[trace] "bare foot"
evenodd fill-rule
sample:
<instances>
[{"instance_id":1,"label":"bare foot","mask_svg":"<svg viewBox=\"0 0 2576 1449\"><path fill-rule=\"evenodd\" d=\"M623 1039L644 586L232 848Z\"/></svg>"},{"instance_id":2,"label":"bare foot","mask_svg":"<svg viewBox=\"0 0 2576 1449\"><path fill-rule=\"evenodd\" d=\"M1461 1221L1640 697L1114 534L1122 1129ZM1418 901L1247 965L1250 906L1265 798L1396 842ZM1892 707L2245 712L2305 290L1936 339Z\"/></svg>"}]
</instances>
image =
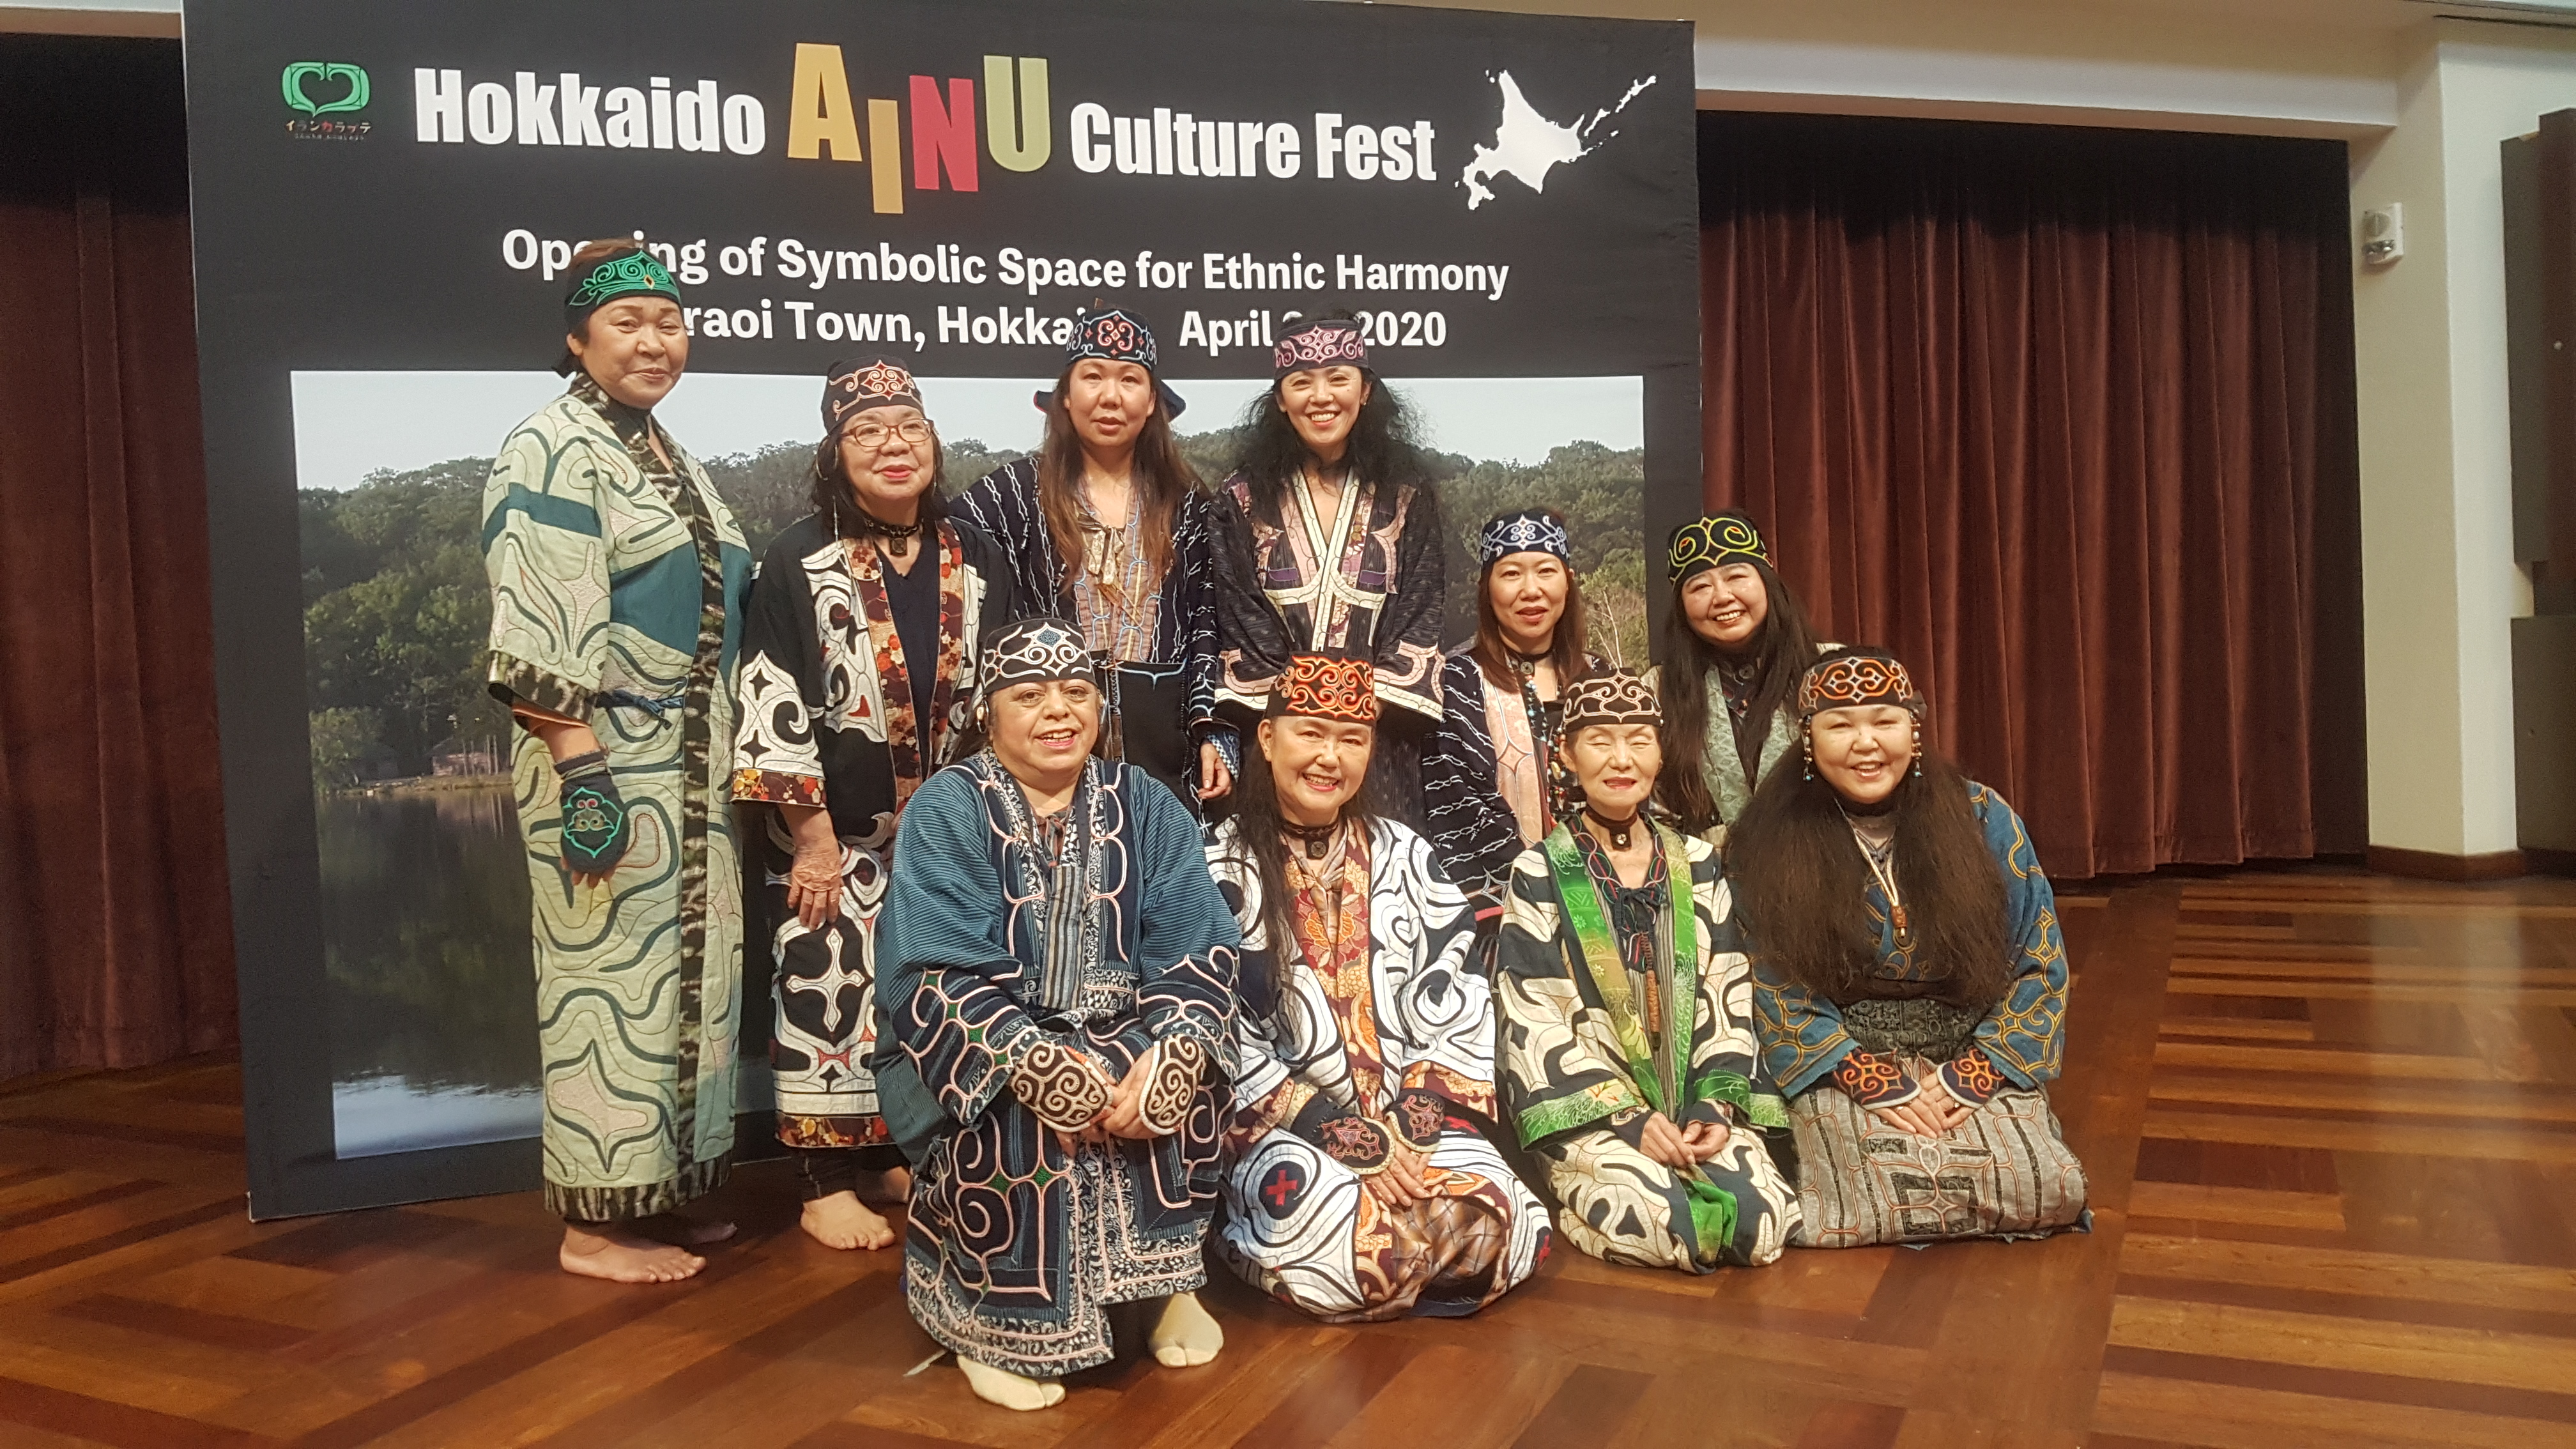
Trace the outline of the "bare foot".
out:
<instances>
[{"instance_id":1,"label":"bare foot","mask_svg":"<svg viewBox=\"0 0 2576 1449\"><path fill-rule=\"evenodd\" d=\"M658 1241L690 1247L704 1246L727 1241L736 1234L737 1226L729 1220L700 1220L675 1212L665 1212L640 1220L636 1225Z\"/></svg>"},{"instance_id":2,"label":"bare foot","mask_svg":"<svg viewBox=\"0 0 2576 1449\"><path fill-rule=\"evenodd\" d=\"M679 1247L658 1243L623 1231L593 1232L567 1226L559 1254L559 1265L568 1273L623 1283L676 1282L693 1276L705 1267L705 1260Z\"/></svg>"},{"instance_id":3,"label":"bare foot","mask_svg":"<svg viewBox=\"0 0 2576 1449\"><path fill-rule=\"evenodd\" d=\"M879 1249L892 1245L896 1236L887 1220L861 1203L854 1192L844 1191L805 1202L800 1219L800 1227L816 1240L836 1250Z\"/></svg>"}]
</instances>

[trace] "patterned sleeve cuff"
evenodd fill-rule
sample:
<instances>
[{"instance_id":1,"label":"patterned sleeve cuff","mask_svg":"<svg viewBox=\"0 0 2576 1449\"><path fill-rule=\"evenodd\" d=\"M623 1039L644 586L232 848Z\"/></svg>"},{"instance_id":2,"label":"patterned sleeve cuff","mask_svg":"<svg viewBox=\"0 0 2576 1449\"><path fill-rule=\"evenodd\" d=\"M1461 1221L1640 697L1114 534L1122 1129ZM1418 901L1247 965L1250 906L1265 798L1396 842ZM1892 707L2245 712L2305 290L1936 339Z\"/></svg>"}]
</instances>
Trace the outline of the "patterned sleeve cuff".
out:
<instances>
[{"instance_id":1,"label":"patterned sleeve cuff","mask_svg":"<svg viewBox=\"0 0 2576 1449\"><path fill-rule=\"evenodd\" d=\"M523 702L541 711L575 721L587 720L594 689L497 650L488 657L487 689L504 707Z\"/></svg>"},{"instance_id":2,"label":"patterned sleeve cuff","mask_svg":"<svg viewBox=\"0 0 2576 1449\"><path fill-rule=\"evenodd\" d=\"M1893 1107L1912 1100L1920 1093L1920 1087L1902 1068L1894 1058L1853 1049L1832 1069L1831 1081L1863 1108Z\"/></svg>"},{"instance_id":3,"label":"patterned sleeve cuff","mask_svg":"<svg viewBox=\"0 0 2576 1449\"><path fill-rule=\"evenodd\" d=\"M757 801L820 808L826 804L824 781L819 777L742 767L735 772L732 784L732 798L738 801Z\"/></svg>"},{"instance_id":4,"label":"patterned sleeve cuff","mask_svg":"<svg viewBox=\"0 0 2576 1449\"><path fill-rule=\"evenodd\" d=\"M1079 1131L1110 1109L1113 1086L1088 1054L1036 1032L1016 1054L1008 1076L1011 1090L1045 1126L1062 1131Z\"/></svg>"},{"instance_id":5,"label":"patterned sleeve cuff","mask_svg":"<svg viewBox=\"0 0 2576 1449\"><path fill-rule=\"evenodd\" d=\"M1703 1098L1693 1102L1676 1125L1686 1128L1694 1124L1705 1123L1712 1125L1732 1127L1737 1115L1730 1104L1722 1100Z\"/></svg>"},{"instance_id":6,"label":"patterned sleeve cuff","mask_svg":"<svg viewBox=\"0 0 2576 1449\"><path fill-rule=\"evenodd\" d=\"M1643 1152L1643 1129L1653 1114L1641 1105L1622 1109L1609 1117L1602 1125L1633 1149Z\"/></svg>"},{"instance_id":7,"label":"patterned sleeve cuff","mask_svg":"<svg viewBox=\"0 0 2576 1449\"><path fill-rule=\"evenodd\" d=\"M2004 1080L1994 1064L1983 1052L1972 1049L1955 1060L1941 1065L1937 1072L1945 1090L1963 1105L1971 1108L1982 1107L2002 1089Z\"/></svg>"},{"instance_id":8,"label":"patterned sleeve cuff","mask_svg":"<svg viewBox=\"0 0 2576 1449\"><path fill-rule=\"evenodd\" d=\"M1318 1094L1303 1109L1290 1129L1330 1158L1359 1176L1371 1176L1385 1169L1392 1152L1392 1139L1386 1128Z\"/></svg>"},{"instance_id":9,"label":"patterned sleeve cuff","mask_svg":"<svg viewBox=\"0 0 2576 1449\"><path fill-rule=\"evenodd\" d=\"M1438 1094L1421 1087L1400 1092L1389 1113L1388 1123L1399 1139L1418 1152L1427 1153L1437 1147L1449 1121L1449 1103Z\"/></svg>"}]
</instances>

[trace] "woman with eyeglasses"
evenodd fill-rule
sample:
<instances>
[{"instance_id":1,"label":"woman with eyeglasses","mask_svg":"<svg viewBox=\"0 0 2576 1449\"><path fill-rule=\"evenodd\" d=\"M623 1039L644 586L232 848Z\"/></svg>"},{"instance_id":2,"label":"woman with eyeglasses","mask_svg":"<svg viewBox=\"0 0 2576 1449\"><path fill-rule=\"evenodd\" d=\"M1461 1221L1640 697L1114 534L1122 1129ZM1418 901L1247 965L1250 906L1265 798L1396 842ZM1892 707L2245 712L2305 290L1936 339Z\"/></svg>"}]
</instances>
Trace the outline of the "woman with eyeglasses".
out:
<instances>
[{"instance_id":1,"label":"woman with eyeglasses","mask_svg":"<svg viewBox=\"0 0 2576 1449\"><path fill-rule=\"evenodd\" d=\"M1010 590L984 534L942 509L942 448L911 373L883 359L836 365L823 388L824 432L810 472L814 512L771 542L750 599L743 644L733 798L763 804L756 840L775 962L772 1047L777 1133L799 1162L805 1232L834 1249L890 1247L895 1232L860 1196L863 1185L900 1201L909 1183L880 1108L869 1056L877 1049L873 1001L877 923L887 895L897 820L915 789L954 757L970 723L978 640L1005 620Z\"/></svg>"}]
</instances>

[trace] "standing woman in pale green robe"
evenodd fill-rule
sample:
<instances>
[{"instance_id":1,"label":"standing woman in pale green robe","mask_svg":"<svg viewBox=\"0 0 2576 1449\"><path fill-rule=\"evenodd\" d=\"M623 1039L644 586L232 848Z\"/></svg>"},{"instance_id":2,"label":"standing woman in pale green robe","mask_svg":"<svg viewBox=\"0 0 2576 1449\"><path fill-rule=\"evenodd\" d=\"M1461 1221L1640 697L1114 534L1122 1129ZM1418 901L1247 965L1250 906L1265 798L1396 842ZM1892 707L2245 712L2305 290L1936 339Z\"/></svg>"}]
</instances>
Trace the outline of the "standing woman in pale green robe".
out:
<instances>
[{"instance_id":1,"label":"standing woman in pale green robe","mask_svg":"<svg viewBox=\"0 0 2576 1449\"><path fill-rule=\"evenodd\" d=\"M705 1266L688 1248L730 1236L731 1225L680 1220L671 1211L722 1183L732 1147L743 911L729 808L738 614L751 569L744 538L702 469L651 416L685 371L689 337L669 272L635 241L588 243L573 255L566 309L568 391L519 425L503 443L484 493L483 543L493 596L489 686L523 728L515 756L514 798L530 871L545 1111L542 1135L546 1205L567 1220L559 1261L567 1272L625 1282L674 1281Z\"/></svg>"},{"instance_id":2,"label":"standing woman in pale green robe","mask_svg":"<svg viewBox=\"0 0 2576 1449\"><path fill-rule=\"evenodd\" d=\"M1677 595L1667 625L1661 664L1646 674L1663 710L1665 762L1657 792L1658 811L1688 833L1723 848L1729 824L1745 809L1757 784L1793 750L1797 735L1794 710L1797 683L1818 655L1839 646L1817 643L1800 603L1772 566L1763 537L1749 515L1726 509L1677 529L1669 547L1668 571Z\"/></svg>"}]
</instances>

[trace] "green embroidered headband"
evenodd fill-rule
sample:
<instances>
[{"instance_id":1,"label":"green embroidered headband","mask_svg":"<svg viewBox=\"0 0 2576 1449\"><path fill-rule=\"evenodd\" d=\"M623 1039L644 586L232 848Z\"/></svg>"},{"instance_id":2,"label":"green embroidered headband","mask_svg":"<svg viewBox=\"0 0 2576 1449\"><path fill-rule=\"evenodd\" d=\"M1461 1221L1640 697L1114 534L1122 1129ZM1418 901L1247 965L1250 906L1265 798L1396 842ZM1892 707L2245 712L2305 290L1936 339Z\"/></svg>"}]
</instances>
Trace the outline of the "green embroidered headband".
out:
<instances>
[{"instance_id":1,"label":"green embroidered headband","mask_svg":"<svg viewBox=\"0 0 2576 1449\"><path fill-rule=\"evenodd\" d=\"M567 331L580 332L591 313L607 303L622 297L641 295L661 296L678 303L681 297L668 270L648 251L640 249L605 259L575 280L565 299Z\"/></svg>"}]
</instances>

